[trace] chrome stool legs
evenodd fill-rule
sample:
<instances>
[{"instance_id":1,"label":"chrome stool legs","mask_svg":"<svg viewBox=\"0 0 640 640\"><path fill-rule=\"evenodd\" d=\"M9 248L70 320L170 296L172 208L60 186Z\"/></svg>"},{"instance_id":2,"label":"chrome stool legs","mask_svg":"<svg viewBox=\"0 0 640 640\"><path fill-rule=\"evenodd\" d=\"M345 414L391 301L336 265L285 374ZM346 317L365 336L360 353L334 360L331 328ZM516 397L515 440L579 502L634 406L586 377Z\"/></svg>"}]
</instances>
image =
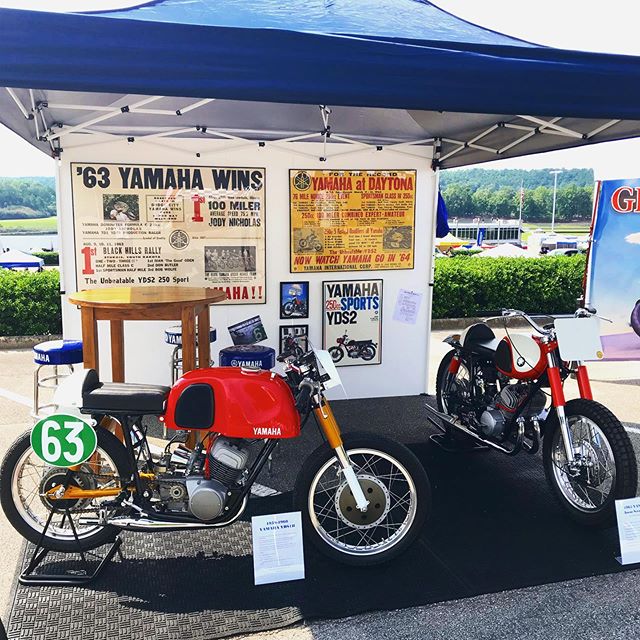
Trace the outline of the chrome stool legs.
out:
<instances>
[{"instance_id":1,"label":"chrome stool legs","mask_svg":"<svg viewBox=\"0 0 640 640\"><path fill-rule=\"evenodd\" d=\"M31 412L31 416L38 419L43 417L42 411L54 407L54 403L50 402L40 405L40 389L56 389L60 381L72 374L74 369L72 364L66 365L51 365L41 364L34 370L33 401L33 407ZM43 367L49 368L53 366L53 374L40 378L40 372ZM68 367L68 373L61 373L58 367Z\"/></svg>"}]
</instances>

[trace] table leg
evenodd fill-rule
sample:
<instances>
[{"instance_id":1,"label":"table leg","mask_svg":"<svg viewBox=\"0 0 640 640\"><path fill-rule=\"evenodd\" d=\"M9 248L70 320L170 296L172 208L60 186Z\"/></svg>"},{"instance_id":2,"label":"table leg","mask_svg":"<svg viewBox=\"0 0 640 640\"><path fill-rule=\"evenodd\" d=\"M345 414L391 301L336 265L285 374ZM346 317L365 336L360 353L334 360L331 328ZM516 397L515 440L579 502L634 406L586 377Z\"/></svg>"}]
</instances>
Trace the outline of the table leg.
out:
<instances>
[{"instance_id":1,"label":"table leg","mask_svg":"<svg viewBox=\"0 0 640 640\"><path fill-rule=\"evenodd\" d=\"M210 321L210 313L208 304L204 306L198 314L198 368L208 368L210 365L210 343L209 339Z\"/></svg>"},{"instance_id":2,"label":"table leg","mask_svg":"<svg viewBox=\"0 0 640 640\"><path fill-rule=\"evenodd\" d=\"M193 307L184 307L181 314L182 334L182 366L183 374L196 368L195 334L195 315Z\"/></svg>"},{"instance_id":3,"label":"table leg","mask_svg":"<svg viewBox=\"0 0 640 640\"><path fill-rule=\"evenodd\" d=\"M112 382L124 382L125 378L124 329L123 320L113 319L110 323L111 355L112 367Z\"/></svg>"},{"instance_id":4,"label":"table leg","mask_svg":"<svg viewBox=\"0 0 640 640\"><path fill-rule=\"evenodd\" d=\"M98 341L97 322L95 316L95 308L84 306L81 309L81 321L83 348L83 364L86 369L94 369L99 373L99 358Z\"/></svg>"}]
</instances>

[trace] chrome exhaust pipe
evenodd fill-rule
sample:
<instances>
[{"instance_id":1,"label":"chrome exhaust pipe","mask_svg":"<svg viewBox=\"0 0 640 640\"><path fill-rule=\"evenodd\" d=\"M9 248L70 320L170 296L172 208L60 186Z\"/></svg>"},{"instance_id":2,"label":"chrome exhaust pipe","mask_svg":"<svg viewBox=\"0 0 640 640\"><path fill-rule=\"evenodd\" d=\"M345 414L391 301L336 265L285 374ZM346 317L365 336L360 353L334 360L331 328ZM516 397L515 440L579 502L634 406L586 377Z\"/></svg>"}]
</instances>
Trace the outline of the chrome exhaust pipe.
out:
<instances>
[{"instance_id":1,"label":"chrome exhaust pipe","mask_svg":"<svg viewBox=\"0 0 640 640\"><path fill-rule=\"evenodd\" d=\"M449 427L460 431L484 445L489 446L507 455L516 455L522 448L524 436L524 421L519 421L515 444L512 448L508 448L482 437L478 434L472 431L465 425L448 415L440 412L429 405L425 403L425 408L434 416L440 420ZM427 414L428 421L445 434L448 429L437 422L435 418Z\"/></svg>"}]
</instances>

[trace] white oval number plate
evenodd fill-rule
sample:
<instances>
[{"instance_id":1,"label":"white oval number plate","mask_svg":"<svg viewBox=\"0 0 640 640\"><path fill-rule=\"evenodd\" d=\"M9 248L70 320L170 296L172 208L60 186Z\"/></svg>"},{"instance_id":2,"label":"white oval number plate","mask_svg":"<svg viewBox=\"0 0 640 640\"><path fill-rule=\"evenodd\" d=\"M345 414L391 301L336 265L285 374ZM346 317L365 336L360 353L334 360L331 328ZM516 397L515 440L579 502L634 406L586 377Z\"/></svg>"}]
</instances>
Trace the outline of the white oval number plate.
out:
<instances>
[{"instance_id":1,"label":"white oval number plate","mask_svg":"<svg viewBox=\"0 0 640 640\"><path fill-rule=\"evenodd\" d=\"M55 414L42 419L33 426L31 433L31 446L36 455L47 464L58 467L68 467L77 465L89 459L97 449L97 438L95 430L86 422L76 416L61 414Z\"/></svg>"}]
</instances>

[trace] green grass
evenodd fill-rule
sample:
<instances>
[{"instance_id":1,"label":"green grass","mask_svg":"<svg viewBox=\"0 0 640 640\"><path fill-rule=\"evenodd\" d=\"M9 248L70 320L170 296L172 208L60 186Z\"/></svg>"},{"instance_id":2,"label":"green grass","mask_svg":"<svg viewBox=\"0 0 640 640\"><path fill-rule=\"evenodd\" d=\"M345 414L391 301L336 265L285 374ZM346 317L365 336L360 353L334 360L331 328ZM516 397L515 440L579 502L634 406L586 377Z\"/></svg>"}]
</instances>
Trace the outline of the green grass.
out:
<instances>
[{"instance_id":1,"label":"green grass","mask_svg":"<svg viewBox=\"0 0 640 640\"><path fill-rule=\"evenodd\" d=\"M57 217L30 219L0 220L0 235L27 234L45 234L57 232Z\"/></svg>"}]
</instances>

